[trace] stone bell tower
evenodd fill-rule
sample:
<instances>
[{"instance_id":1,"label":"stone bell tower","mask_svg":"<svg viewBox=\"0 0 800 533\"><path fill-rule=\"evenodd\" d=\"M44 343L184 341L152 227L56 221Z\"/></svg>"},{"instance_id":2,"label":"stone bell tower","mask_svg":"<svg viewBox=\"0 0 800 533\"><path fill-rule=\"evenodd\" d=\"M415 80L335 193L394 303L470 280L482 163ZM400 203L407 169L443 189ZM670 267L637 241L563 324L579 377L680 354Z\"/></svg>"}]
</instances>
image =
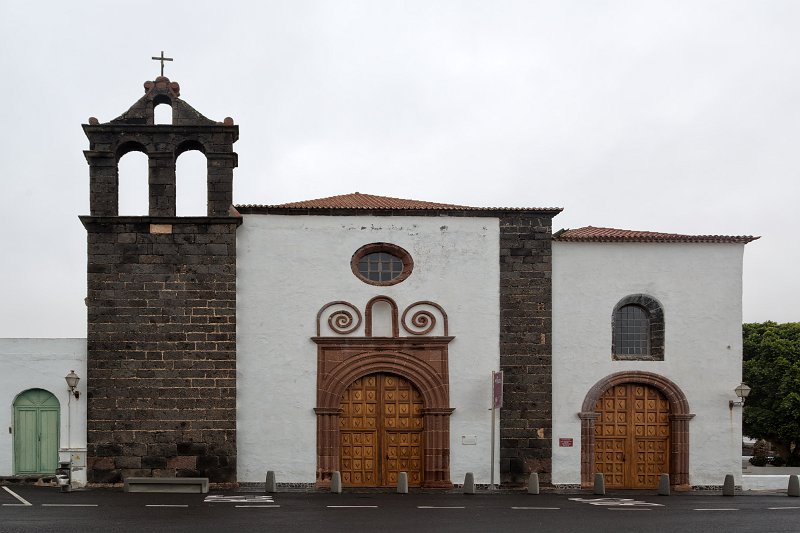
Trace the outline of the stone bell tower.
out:
<instances>
[{"instance_id":1,"label":"stone bell tower","mask_svg":"<svg viewBox=\"0 0 800 533\"><path fill-rule=\"evenodd\" d=\"M90 168L90 215L80 217L88 233L88 347L88 444L88 483L117 483L127 476L201 476L218 483L236 482L236 231L242 220L232 207L233 170L238 164L232 144L238 140L238 128L229 117L220 123L206 118L180 98L180 86L162 75L144 84L145 95L121 116L103 125L93 118L82 127L91 144L85 155ZM176 160L185 150L200 150L207 158L207 216L176 217ZM118 216L118 161L129 151L143 152L148 158L149 211L141 216ZM154 125L154 108L161 103L172 107L172 124Z\"/></svg>"}]
</instances>

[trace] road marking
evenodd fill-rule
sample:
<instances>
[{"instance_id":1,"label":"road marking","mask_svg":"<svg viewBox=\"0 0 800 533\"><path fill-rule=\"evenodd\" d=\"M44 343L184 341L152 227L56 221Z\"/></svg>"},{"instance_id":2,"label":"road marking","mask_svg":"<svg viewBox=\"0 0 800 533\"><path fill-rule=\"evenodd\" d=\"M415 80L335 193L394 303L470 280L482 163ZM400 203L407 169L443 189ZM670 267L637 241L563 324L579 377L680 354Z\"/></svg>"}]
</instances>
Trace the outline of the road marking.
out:
<instances>
[{"instance_id":1,"label":"road marking","mask_svg":"<svg viewBox=\"0 0 800 533\"><path fill-rule=\"evenodd\" d=\"M800 509L800 507L770 507L767 509L771 510L775 510L792 509Z\"/></svg>"},{"instance_id":2,"label":"road marking","mask_svg":"<svg viewBox=\"0 0 800 533\"><path fill-rule=\"evenodd\" d=\"M696 508L695 511L737 511L740 509L736 508Z\"/></svg>"},{"instance_id":3,"label":"road marking","mask_svg":"<svg viewBox=\"0 0 800 533\"><path fill-rule=\"evenodd\" d=\"M511 509L518 510L558 510L561 508L557 507L511 507Z\"/></svg>"},{"instance_id":4,"label":"road marking","mask_svg":"<svg viewBox=\"0 0 800 533\"><path fill-rule=\"evenodd\" d=\"M282 506L278 505L235 505L236 508L279 508Z\"/></svg>"},{"instance_id":5,"label":"road marking","mask_svg":"<svg viewBox=\"0 0 800 533\"><path fill-rule=\"evenodd\" d=\"M187 508L189 504L147 504L146 507L156 507L175 508Z\"/></svg>"},{"instance_id":6,"label":"road marking","mask_svg":"<svg viewBox=\"0 0 800 533\"><path fill-rule=\"evenodd\" d=\"M463 506L419 506L416 508L423 509L465 509L465 507Z\"/></svg>"},{"instance_id":7,"label":"road marking","mask_svg":"<svg viewBox=\"0 0 800 533\"><path fill-rule=\"evenodd\" d=\"M19 501L24 506L32 506L32 504L17 494L7 487L3 486L2 488L11 495ZM4 505L8 506L12 506L21 505L19 504L5 504Z\"/></svg>"},{"instance_id":8,"label":"road marking","mask_svg":"<svg viewBox=\"0 0 800 533\"><path fill-rule=\"evenodd\" d=\"M608 507L608 510L613 511L652 511L652 509L643 508L631 507Z\"/></svg>"},{"instance_id":9,"label":"road marking","mask_svg":"<svg viewBox=\"0 0 800 533\"><path fill-rule=\"evenodd\" d=\"M98 507L98 504L48 504L44 503L46 504L40 504L44 507Z\"/></svg>"},{"instance_id":10,"label":"road marking","mask_svg":"<svg viewBox=\"0 0 800 533\"><path fill-rule=\"evenodd\" d=\"M247 503L273 503L273 496L249 495L210 495L205 498L203 502L210 503L238 503L242 504Z\"/></svg>"},{"instance_id":11,"label":"road marking","mask_svg":"<svg viewBox=\"0 0 800 533\"><path fill-rule=\"evenodd\" d=\"M663 507L664 505L660 504L636 500L628 498L592 498L588 499L584 498L569 498L569 500L583 503L587 503L591 505L601 506L640 507Z\"/></svg>"},{"instance_id":12,"label":"road marking","mask_svg":"<svg viewBox=\"0 0 800 533\"><path fill-rule=\"evenodd\" d=\"M326 507L331 508L378 508L378 506L376 505L329 505Z\"/></svg>"}]
</instances>

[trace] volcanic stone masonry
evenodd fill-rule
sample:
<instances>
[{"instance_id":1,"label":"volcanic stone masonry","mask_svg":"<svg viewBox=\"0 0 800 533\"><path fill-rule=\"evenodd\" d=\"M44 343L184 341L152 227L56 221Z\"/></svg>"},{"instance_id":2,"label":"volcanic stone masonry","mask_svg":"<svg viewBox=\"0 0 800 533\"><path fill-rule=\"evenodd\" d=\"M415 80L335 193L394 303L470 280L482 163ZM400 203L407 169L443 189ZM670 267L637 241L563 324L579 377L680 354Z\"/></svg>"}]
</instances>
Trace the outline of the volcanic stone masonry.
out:
<instances>
[{"instance_id":1,"label":"volcanic stone masonry","mask_svg":"<svg viewBox=\"0 0 800 533\"><path fill-rule=\"evenodd\" d=\"M238 139L238 129L230 118L221 123L208 120L179 98L179 85L161 77L145 83L145 95L121 117L103 125L93 118L84 127L91 149L85 152L90 168L90 216L80 217L88 232L88 330L87 334L88 368L87 466L89 483L118 483L125 476L204 476L217 483L236 482L236 230L242 219L231 209L233 169L238 161L231 145ZM175 217L175 160L186 150L200 150L208 160L208 217ZM145 152L149 161L150 210L146 216L118 217L118 160L131 150ZM153 125L153 108L160 103L172 106L173 124Z\"/></svg>"},{"instance_id":2,"label":"volcanic stone masonry","mask_svg":"<svg viewBox=\"0 0 800 533\"><path fill-rule=\"evenodd\" d=\"M504 373L504 405L500 422L500 470L502 484L524 484L530 472L539 472L541 483L551 483L552 429L552 254L551 237L552 215L507 213L500 218L500 368Z\"/></svg>"}]
</instances>

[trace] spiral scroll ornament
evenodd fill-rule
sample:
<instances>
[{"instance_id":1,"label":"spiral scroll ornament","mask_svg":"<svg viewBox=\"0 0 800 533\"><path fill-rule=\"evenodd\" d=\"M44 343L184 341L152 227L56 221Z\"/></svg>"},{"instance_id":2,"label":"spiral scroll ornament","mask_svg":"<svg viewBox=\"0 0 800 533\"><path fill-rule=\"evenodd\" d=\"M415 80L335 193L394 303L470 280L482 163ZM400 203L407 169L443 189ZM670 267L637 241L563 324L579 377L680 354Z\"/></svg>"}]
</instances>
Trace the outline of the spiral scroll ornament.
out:
<instances>
[{"instance_id":1,"label":"spiral scroll ornament","mask_svg":"<svg viewBox=\"0 0 800 533\"><path fill-rule=\"evenodd\" d=\"M424 310L419 310L412 315L410 322L411 328L404 323L404 329L414 335L424 335L432 331L436 324L436 318L430 311ZM416 329L410 329L412 328L418 328Z\"/></svg>"},{"instance_id":2,"label":"spiral scroll ornament","mask_svg":"<svg viewBox=\"0 0 800 533\"><path fill-rule=\"evenodd\" d=\"M437 318L433 311L428 308L434 307L441 315L444 325L445 335L447 335L447 316L442 308L434 302L422 301L410 305L404 312L401 318L401 322L405 331L412 335L426 335L432 331L436 326L437 322Z\"/></svg>"},{"instance_id":3,"label":"spiral scroll ornament","mask_svg":"<svg viewBox=\"0 0 800 533\"><path fill-rule=\"evenodd\" d=\"M346 307L348 309L335 309L328 317L328 325L333 332L342 335L346 335L354 332L360 327L362 320L362 316L360 312L356 307L349 303L344 301L336 301L328 304L321 309L318 315L318 336L319 334L319 320L325 311L331 307L336 306Z\"/></svg>"}]
</instances>

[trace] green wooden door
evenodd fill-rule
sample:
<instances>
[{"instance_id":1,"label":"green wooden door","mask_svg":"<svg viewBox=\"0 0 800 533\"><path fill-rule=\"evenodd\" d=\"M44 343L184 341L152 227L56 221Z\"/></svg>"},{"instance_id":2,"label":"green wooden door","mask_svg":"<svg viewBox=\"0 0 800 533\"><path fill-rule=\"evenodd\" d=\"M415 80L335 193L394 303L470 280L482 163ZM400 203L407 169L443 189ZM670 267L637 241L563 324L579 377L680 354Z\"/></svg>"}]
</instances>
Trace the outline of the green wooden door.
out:
<instances>
[{"instance_id":1,"label":"green wooden door","mask_svg":"<svg viewBox=\"0 0 800 533\"><path fill-rule=\"evenodd\" d=\"M20 394L14 403L14 457L15 473L19 475L32 474L53 474L58 465L60 404L53 394L41 389L31 389Z\"/></svg>"}]
</instances>

